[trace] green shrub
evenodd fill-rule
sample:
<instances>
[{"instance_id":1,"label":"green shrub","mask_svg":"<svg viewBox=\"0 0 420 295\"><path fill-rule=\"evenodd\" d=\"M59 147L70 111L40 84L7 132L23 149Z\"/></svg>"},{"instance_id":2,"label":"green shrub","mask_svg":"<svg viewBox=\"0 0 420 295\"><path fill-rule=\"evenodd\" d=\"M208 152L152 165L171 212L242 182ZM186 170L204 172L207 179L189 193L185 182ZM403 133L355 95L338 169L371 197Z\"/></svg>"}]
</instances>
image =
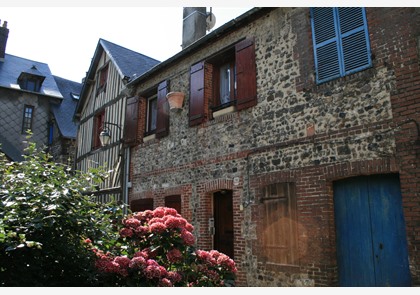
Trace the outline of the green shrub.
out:
<instances>
[{"instance_id":1,"label":"green shrub","mask_svg":"<svg viewBox=\"0 0 420 295\"><path fill-rule=\"evenodd\" d=\"M29 143L24 162L8 162L3 154L0 154L0 286L85 286L95 284L95 270L92 263L95 257L83 241L87 238L112 240L114 231L110 225L115 213L107 214L109 206L101 205L91 201L91 197L82 193L92 191L106 174L99 170L93 170L86 174L72 171L69 167L51 162L50 156L42 151L38 152L34 143Z\"/></svg>"}]
</instances>

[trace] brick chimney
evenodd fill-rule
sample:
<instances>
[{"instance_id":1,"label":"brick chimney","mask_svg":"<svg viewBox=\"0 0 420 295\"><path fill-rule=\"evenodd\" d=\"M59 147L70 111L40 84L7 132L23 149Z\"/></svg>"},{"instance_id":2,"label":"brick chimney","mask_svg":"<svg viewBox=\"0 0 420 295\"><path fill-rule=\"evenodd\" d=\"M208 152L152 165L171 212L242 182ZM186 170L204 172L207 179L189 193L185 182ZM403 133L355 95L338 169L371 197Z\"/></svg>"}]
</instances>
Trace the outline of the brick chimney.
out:
<instances>
[{"instance_id":1,"label":"brick chimney","mask_svg":"<svg viewBox=\"0 0 420 295\"><path fill-rule=\"evenodd\" d=\"M206 7L183 7L183 28L182 45L182 49L183 49L190 45L202 37L206 35L206 19L207 15L206 11Z\"/></svg>"},{"instance_id":2,"label":"brick chimney","mask_svg":"<svg viewBox=\"0 0 420 295\"><path fill-rule=\"evenodd\" d=\"M2 26L1 24L1 19L0 22L0 61L4 61L5 55L6 47L9 31L9 30L7 27L7 21L4 21Z\"/></svg>"}]
</instances>

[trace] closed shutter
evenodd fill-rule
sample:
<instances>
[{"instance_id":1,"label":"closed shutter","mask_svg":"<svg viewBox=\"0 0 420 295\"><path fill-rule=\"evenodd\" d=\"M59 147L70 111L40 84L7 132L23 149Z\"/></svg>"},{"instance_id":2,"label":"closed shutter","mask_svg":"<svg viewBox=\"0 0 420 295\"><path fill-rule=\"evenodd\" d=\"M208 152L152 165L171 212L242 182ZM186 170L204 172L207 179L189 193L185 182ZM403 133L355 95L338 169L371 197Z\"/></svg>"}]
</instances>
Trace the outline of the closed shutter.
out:
<instances>
[{"instance_id":1,"label":"closed shutter","mask_svg":"<svg viewBox=\"0 0 420 295\"><path fill-rule=\"evenodd\" d=\"M190 74L190 91L189 114L189 126L194 126L200 124L204 121L205 116L204 115L205 110L204 109L204 62L199 62L191 67Z\"/></svg>"},{"instance_id":2,"label":"closed shutter","mask_svg":"<svg viewBox=\"0 0 420 295\"><path fill-rule=\"evenodd\" d=\"M366 68L371 66L370 48L365 11L363 8L348 7L346 8L338 8L339 24L343 54L344 66L344 74L349 74Z\"/></svg>"},{"instance_id":3,"label":"closed shutter","mask_svg":"<svg viewBox=\"0 0 420 295\"><path fill-rule=\"evenodd\" d=\"M167 136L169 132L169 105L167 101L166 95L168 92L168 81L164 81L159 84L158 88L157 99L157 113L156 134L156 138L161 138Z\"/></svg>"},{"instance_id":4,"label":"closed shutter","mask_svg":"<svg viewBox=\"0 0 420 295\"><path fill-rule=\"evenodd\" d=\"M125 118L124 135L124 143L129 146L136 144L137 135L138 117L138 104L139 100L137 96L128 98L127 99L126 114Z\"/></svg>"},{"instance_id":5,"label":"closed shutter","mask_svg":"<svg viewBox=\"0 0 420 295\"><path fill-rule=\"evenodd\" d=\"M366 68L371 66L370 50L365 11L363 8L352 7L346 8L334 8L325 7L321 8L311 8L311 16L315 63L316 77L317 83L322 83Z\"/></svg>"},{"instance_id":6,"label":"closed shutter","mask_svg":"<svg viewBox=\"0 0 420 295\"><path fill-rule=\"evenodd\" d=\"M237 110L240 110L251 107L257 104L256 79L255 49L254 43L254 39L246 39L236 44L235 48L236 52L235 56L236 62L236 72L237 94L236 96L237 100Z\"/></svg>"}]
</instances>

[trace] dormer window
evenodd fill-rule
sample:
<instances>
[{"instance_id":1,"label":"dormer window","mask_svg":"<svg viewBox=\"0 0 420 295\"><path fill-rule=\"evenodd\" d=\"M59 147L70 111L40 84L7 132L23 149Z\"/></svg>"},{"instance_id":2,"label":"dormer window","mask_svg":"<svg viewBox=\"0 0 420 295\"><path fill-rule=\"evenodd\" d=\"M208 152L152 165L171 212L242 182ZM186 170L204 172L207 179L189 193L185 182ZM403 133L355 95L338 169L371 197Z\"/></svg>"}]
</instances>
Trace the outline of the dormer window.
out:
<instances>
[{"instance_id":1,"label":"dormer window","mask_svg":"<svg viewBox=\"0 0 420 295\"><path fill-rule=\"evenodd\" d=\"M43 82L45 78L38 70L34 64L30 69L21 73L17 81L21 89L35 92L39 92L41 88Z\"/></svg>"}]
</instances>

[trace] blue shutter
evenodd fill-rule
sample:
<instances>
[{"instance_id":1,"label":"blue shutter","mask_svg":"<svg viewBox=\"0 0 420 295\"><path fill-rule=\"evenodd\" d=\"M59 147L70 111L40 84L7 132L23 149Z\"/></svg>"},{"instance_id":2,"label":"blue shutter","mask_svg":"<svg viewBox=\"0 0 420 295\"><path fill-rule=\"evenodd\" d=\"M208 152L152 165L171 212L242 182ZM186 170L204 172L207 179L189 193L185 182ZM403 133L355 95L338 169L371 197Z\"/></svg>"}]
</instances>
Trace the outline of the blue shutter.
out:
<instances>
[{"instance_id":1,"label":"blue shutter","mask_svg":"<svg viewBox=\"0 0 420 295\"><path fill-rule=\"evenodd\" d=\"M341 38L341 43L343 55L343 76L352 73L356 72L371 66L370 49L365 10L362 8L351 8L338 8L338 12L339 26Z\"/></svg>"},{"instance_id":2,"label":"blue shutter","mask_svg":"<svg viewBox=\"0 0 420 295\"><path fill-rule=\"evenodd\" d=\"M311 19L315 60L316 82L319 84L366 68L371 66L370 51L366 17L364 9L351 7L347 8L336 8L325 7L321 8L311 8Z\"/></svg>"}]
</instances>

